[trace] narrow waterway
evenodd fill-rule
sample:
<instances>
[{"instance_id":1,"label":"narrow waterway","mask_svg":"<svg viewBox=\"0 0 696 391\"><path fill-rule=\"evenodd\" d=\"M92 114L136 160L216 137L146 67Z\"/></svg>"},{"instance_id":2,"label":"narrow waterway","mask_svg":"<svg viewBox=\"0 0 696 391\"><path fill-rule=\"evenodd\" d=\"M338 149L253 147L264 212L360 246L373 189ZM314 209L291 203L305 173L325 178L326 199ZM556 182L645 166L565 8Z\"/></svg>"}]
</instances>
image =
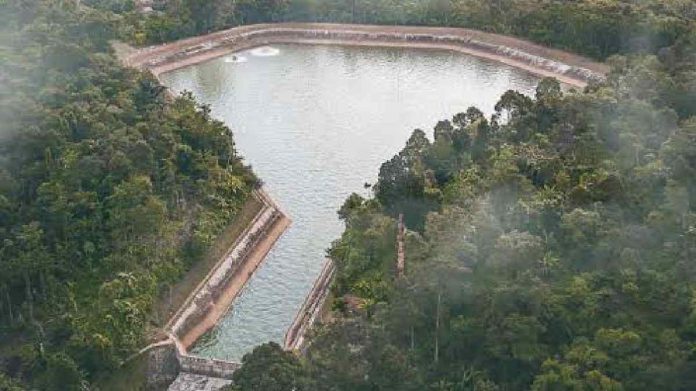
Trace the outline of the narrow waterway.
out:
<instances>
[{"instance_id":1,"label":"narrow waterway","mask_svg":"<svg viewBox=\"0 0 696 391\"><path fill-rule=\"evenodd\" d=\"M323 264L326 249L343 230L335 212L351 192L366 193L362 185L375 181L380 164L400 150L413 129L422 128L431 136L434 123L474 105L490 114L498 98L509 88L531 95L539 78L514 68L448 51L328 46L278 45L271 48L258 48L165 74L160 79L175 92L191 91L198 100L210 105L214 116L228 124L233 130L238 149L266 185L269 192L293 220L293 224L272 250L264 264L252 278L232 309L211 334L203 338L192 350L199 355L237 361L256 345L271 340L280 342Z\"/></svg>"}]
</instances>

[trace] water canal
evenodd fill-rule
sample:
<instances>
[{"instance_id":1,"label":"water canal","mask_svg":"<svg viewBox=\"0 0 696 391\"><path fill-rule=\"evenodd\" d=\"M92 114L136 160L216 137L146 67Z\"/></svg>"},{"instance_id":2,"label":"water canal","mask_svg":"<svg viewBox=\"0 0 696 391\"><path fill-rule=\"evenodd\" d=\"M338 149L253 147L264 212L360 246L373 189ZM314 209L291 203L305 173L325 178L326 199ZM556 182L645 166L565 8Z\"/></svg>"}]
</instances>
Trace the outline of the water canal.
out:
<instances>
[{"instance_id":1,"label":"water canal","mask_svg":"<svg viewBox=\"0 0 696 391\"><path fill-rule=\"evenodd\" d=\"M161 75L161 80L175 92L190 90L199 101L210 105L214 116L232 127L238 149L266 185L269 192L293 220L293 224L276 245L227 315L210 334L192 348L192 352L204 356L237 361L256 345L271 340L280 342L322 267L326 250L343 229L336 212L350 192L365 193L363 183L374 183L380 164L400 150L413 129L422 128L430 135L434 123L474 105L489 114L501 94L511 88L531 95L539 78L512 67L448 51L288 44L237 53Z\"/></svg>"}]
</instances>

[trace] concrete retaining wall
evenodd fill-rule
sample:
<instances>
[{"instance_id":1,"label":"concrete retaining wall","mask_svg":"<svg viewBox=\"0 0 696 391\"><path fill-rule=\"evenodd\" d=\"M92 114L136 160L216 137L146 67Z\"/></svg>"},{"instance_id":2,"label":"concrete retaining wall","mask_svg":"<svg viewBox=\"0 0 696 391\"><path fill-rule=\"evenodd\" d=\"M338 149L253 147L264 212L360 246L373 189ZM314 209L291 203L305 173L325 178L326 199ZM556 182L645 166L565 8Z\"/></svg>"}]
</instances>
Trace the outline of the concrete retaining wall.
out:
<instances>
[{"instance_id":1,"label":"concrete retaining wall","mask_svg":"<svg viewBox=\"0 0 696 391\"><path fill-rule=\"evenodd\" d=\"M141 49L128 56L125 61L131 65L149 69L157 74L187 66L232 52L257 46L278 43L319 43L352 44L380 46L407 46L456 50L477 56L496 60L546 76L555 74L561 81L578 85L604 79L603 67L579 56L568 54L561 56L561 52L511 38L466 29L413 27L407 26L371 26L304 24L277 24L244 26L168 44ZM568 64L564 59L575 64Z\"/></svg>"},{"instance_id":2,"label":"concrete retaining wall","mask_svg":"<svg viewBox=\"0 0 696 391\"><path fill-rule=\"evenodd\" d=\"M232 384L233 381L219 378L214 378L182 372L169 387L166 391L219 391Z\"/></svg>"},{"instance_id":3,"label":"concrete retaining wall","mask_svg":"<svg viewBox=\"0 0 696 391\"><path fill-rule=\"evenodd\" d=\"M211 307L218 299L228 283L236 274L241 264L245 261L246 257L271 226L281 217L281 213L271 205L266 204L252 222L235 246L211 272L196 292L184 305L171 322L170 329L176 336L181 337L187 333L206 316Z\"/></svg>"},{"instance_id":4,"label":"concrete retaining wall","mask_svg":"<svg viewBox=\"0 0 696 391\"><path fill-rule=\"evenodd\" d=\"M221 296L231 294L227 289L232 279L237 279L243 286L253 273L243 270L251 253L255 251L260 242L270 239L276 240L281 231L269 236L269 232L282 218L285 224L290 224L275 202L260 188L253 196L261 200L264 205L228 252L211 270L168 323L166 329L169 337L168 342L155 343L142 351L149 353L148 384L150 389L161 389L162 385L172 383L180 373L196 375L201 378L232 379L232 374L242 365L239 363L189 355L182 341L193 328L199 328L202 323L210 322L209 315L215 309L215 314L225 312L215 307L234 298ZM280 231L278 227L273 231Z\"/></svg>"},{"instance_id":5,"label":"concrete retaining wall","mask_svg":"<svg viewBox=\"0 0 696 391\"><path fill-rule=\"evenodd\" d=\"M170 340L163 343L152 344L145 352L147 353L147 382L146 386L148 390L159 390L166 389L176 378L180 372L180 368L178 358L178 352L174 341Z\"/></svg>"},{"instance_id":6,"label":"concrete retaining wall","mask_svg":"<svg viewBox=\"0 0 696 391\"><path fill-rule=\"evenodd\" d=\"M182 372L211 377L227 379L231 380L234 372L241 367L240 363L231 362L213 359L187 355L179 355L179 364Z\"/></svg>"},{"instance_id":7,"label":"concrete retaining wall","mask_svg":"<svg viewBox=\"0 0 696 391\"><path fill-rule=\"evenodd\" d=\"M174 335L170 335L168 340L147 346L142 352L147 354L147 389L152 391L169 390L200 390L192 385L190 379L196 379L196 383L205 384L207 388L217 389L231 383L233 373L242 365L238 363L200 357L189 355ZM172 387L173 383L177 384Z\"/></svg>"},{"instance_id":8,"label":"concrete retaining wall","mask_svg":"<svg viewBox=\"0 0 696 391\"><path fill-rule=\"evenodd\" d=\"M325 301L329 293L331 284L335 275L335 266L332 260L327 258L326 262L321 272L305 300L296 317L286 333L284 340L284 346L285 350L300 351L303 349L307 331L311 328L319 317Z\"/></svg>"}]
</instances>

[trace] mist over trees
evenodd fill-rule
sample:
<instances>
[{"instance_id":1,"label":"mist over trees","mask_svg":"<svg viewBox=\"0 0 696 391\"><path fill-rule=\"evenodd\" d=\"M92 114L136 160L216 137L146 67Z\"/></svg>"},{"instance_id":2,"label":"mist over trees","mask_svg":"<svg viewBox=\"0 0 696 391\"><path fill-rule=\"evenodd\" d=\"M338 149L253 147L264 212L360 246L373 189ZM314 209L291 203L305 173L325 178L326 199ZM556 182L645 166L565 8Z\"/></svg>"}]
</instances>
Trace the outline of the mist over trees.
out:
<instances>
[{"instance_id":1,"label":"mist over trees","mask_svg":"<svg viewBox=\"0 0 696 391\"><path fill-rule=\"evenodd\" d=\"M511 91L503 95L489 119L473 108L435 125L432 140L416 129L401 152L382 166L372 199L352 195L338 213L346 223L346 230L329 251L339 270L334 290L339 318L315 332L305 363L306 375L319 382L307 390L687 390L696 387L694 346L694 283L696 275L696 188L693 174L696 167L696 128L693 116L696 100L685 106L674 90L694 69L692 41L669 50L684 57L635 56L612 59L614 69L605 83L590 86L583 92L562 92L556 80L542 79L533 99ZM395 272L396 216L402 212L411 223L406 242L406 277L398 279Z\"/></svg>"},{"instance_id":2,"label":"mist over trees","mask_svg":"<svg viewBox=\"0 0 696 391\"><path fill-rule=\"evenodd\" d=\"M0 357L0 390L15 390L22 383L40 390L81 390L98 375L115 369L121 361L147 344L147 333L158 320L152 318L154 300L196 261L242 206L256 181L250 170L242 165L227 126L210 118L209 108L197 105L189 95L171 99L152 76L122 67L110 52L107 39L115 37L112 15L60 1L12 1L1 4L0 85Z\"/></svg>"},{"instance_id":3,"label":"mist over trees","mask_svg":"<svg viewBox=\"0 0 696 391\"><path fill-rule=\"evenodd\" d=\"M583 91L563 92L556 80L544 78L531 98L510 90L501 97L490 118L474 107L436 124L431 135L416 129L398 154L382 165L371 198L352 194L337 213L347 228L328 252L339 268L333 290L333 321L315 330L297 378L301 390L688 390L696 388L694 280L696 276L696 105L694 90L696 50L693 30L654 55L634 54L609 59L612 70L605 82L591 85ZM396 218L403 212L409 229L406 236L406 276L399 279L396 272ZM245 365L255 365L257 358L250 354ZM254 386L241 386L238 390L255 390Z\"/></svg>"},{"instance_id":4,"label":"mist over trees","mask_svg":"<svg viewBox=\"0 0 696 391\"><path fill-rule=\"evenodd\" d=\"M138 44L157 43L244 23L283 21L311 21L462 26L515 35L608 60L613 69L606 82L592 85L582 92L562 92L556 80L544 79L533 98L511 91L502 96L492 118L473 107L434 124L433 133L416 130L400 152L382 165L371 198L352 194L338 213L347 228L328 250L339 268L333 292L335 322L315 330L306 357L298 358L269 343L249 354L236 377L238 391L283 389L312 390L696 390L696 268L696 5L692 0L646 1L458 1L176 0L158 4L150 16L135 14L132 1L112 0L61 1L57 0L8 0L0 3L0 342L0 390L83 390L145 344L151 327L154 299L197 261L216 235L238 212L257 180L237 155L229 130L188 95L171 100L153 77L119 66L109 48L109 39L122 38ZM395 279L396 217L406 214L406 277Z\"/></svg>"}]
</instances>

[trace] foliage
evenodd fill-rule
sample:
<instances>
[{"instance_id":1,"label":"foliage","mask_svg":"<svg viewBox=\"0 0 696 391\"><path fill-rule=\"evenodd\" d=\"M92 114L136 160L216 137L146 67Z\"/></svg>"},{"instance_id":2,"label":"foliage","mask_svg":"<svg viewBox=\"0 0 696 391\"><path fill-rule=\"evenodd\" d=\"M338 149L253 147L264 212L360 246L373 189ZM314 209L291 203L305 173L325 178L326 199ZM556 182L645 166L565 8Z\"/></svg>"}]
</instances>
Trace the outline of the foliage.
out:
<instances>
[{"instance_id":1,"label":"foliage","mask_svg":"<svg viewBox=\"0 0 696 391\"><path fill-rule=\"evenodd\" d=\"M614 0L599 1L593 0L503 0L489 1L467 0L426 0L420 1L362 0L173 0L167 2L163 12L151 14L146 19L131 17L127 29L131 37L140 43L156 43L243 24L284 21L445 26L474 28L497 33L520 36L545 45L568 49L598 58L605 58L612 54L642 51L655 53L659 49L673 44L690 30L696 15L696 6L691 0L652 0L644 1ZM122 0L111 0L118 4Z\"/></svg>"},{"instance_id":2,"label":"foliage","mask_svg":"<svg viewBox=\"0 0 696 391\"><path fill-rule=\"evenodd\" d=\"M597 390L690 389L694 387L694 301L696 220L694 102L687 107L670 97L695 66L675 57L632 56L613 59L614 68L606 83L592 85L583 92L562 92L557 80L542 79L533 98L511 91L503 95L489 119L473 108L435 125L433 142L417 129L399 154L382 166L373 200L351 195L338 214L346 223L346 230L330 251L339 268L334 290L344 314L335 323L320 330L310 344L306 366L313 379L331 390L417 389L450 390L524 389L543 390ZM409 231L406 242L406 277L395 278L395 216L403 212ZM670 47L667 53L693 53L694 47ZM355 302L368 303L367 311L350 307Z\"/></svg>"},{"instance_id":3,"label":"foliage","mask_svg":"<svg viewBox=\"0 0 696 391\"><path fill-rule=\"evenodd\" d=\"M295 355L285 351L277 343L271 342L254 348L252 352L245 355L242 360L243 367L234 373L234 386L231 387L231 391L276 391L295 390L300 391L309 389L304 369Z\"/></svg>"},{"instance_id":4,"label":"foliage","mask_svg":"<svg viewBox=\"0 0 696 391\"><path fill-rule=\"evenodd\" d=\"M339 267L334 292L360 304L314 336L305 362L271 344L256 348L235 376L240 389L395 390L584 390L695 389L696 251L696 8L693 1L426 0L417 2L308 0L172 0L149 16L137 15L128 0L92 0L85 3L53 0L10 0L0 3L0 119L0 330L3 346L0 389L85 389L98 374L107 372L144 343L154 296L190 266L238 209L256 180L240 161L227 128L188 95L170 100L154 78L117 65L107 41L120 35L140 44L165 41L245 23L272 21L310 21L462 26L515 35L600 58L623 53L609 60L614 69L606 82L565 94L555 80L542 80L533 99L512 91L502 96L491 118L474 107L436 124L432 140L422 131L415 131L402 151L382 166L372 199L352 195L339 212L347 228L329 251ZM405 278L394 278L396 216L405 214L407 267Z\"/></svg>"},{"instance_id":5,"label":"foliage","mask_svg":"<svg viewBox=\"0 0 696 391\"><path fill-rule=\"evenodd\" d=\"M255 183L255 178L238 157L228 128L211 118L209 108L197 105L190 95L170 99L153 76L121 67L109 50L108 39L114 37L113 14L79 6L70 1L7 1L0 5L3 18L0 75L4 87L0 93L0 270L0 340L16 340L20 351L3 352L0 369L40 389L83 389L100 373L111 369L143 346L150 326L153 299L192 265L239 210Z\"/></svg>"},{"instance_id":6,"label":"foliage","mask_svg":"<svg viewBox=\"0 0 696 391\"><path fill-rule=\"evenodd\" d=\"M23 391L24 389L25 388L21 387L19 383L11 379L4 375L5 374L0 373L0 391Z\"/></svg>"},{"instance_id":7,"label":"foliage","mask_svg":"<svg viewBox=\"0 0 696 391\"><path fill-rule=\"evenodd\" d=\"M696 4L692 1L643 1L429 0L416 2L307 0L271 1L237 0L226 15L217 8L213 30L249 22L298 21L471 27L510 35L608 60L613 70L606 82L589 86L584 92L563 92L556 80L542 79L533 98L511 90L502 96L490 118L474 107L436 124L432 138L416 129L403 150L381 166L372 199L352 194L338 212L347 229L329 250L339 270L333 288L340 319L316 332L301 368L292 365L296 380L309 378L314 390L331 390L590 390L691 389L695 387L693 346L696 341L693 288L696 211L696 87ZM181 30L198 18L172 7L135 25L144 32L150 25L172 26L173 35L161 37L163 29L143 33L144 41L155 42L204 31L199 28ZM407 273L404 279L395 278L396 219L402 212L409 230L406 236ZM242 370L247 384L259 384L267 375L258 369L264 358L249 359Z\"/></svg>"}]
</instances>

